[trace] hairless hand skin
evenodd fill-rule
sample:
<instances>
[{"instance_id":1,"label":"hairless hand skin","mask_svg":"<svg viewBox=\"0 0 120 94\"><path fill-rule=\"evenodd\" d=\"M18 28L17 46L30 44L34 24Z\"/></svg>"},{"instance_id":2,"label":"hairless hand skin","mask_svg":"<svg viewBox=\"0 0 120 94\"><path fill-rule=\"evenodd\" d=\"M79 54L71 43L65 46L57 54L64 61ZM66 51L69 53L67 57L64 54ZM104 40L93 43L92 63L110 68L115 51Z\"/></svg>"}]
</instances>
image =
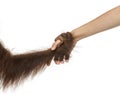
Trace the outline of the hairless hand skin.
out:
<instances>
[{"instance_id":1,"label":"hairless hand skin","mask_svg":"<svg viewBox=\"0 0 120 94\"><path fill-rule=\"evenodd\" d=\"M120 25L120 6L118 6L114 8L105 13L91 21L75 29L70 32L72 35L74 39L76 45L77 41L78 41L82 39L90 36L103 31L116 27ZM62 43L62 42L59 38L57 41L56 39L51 48L51 50L55 50L56 48L60 48L59 47ZM55 61L56 64L60 64L65 62L64 61Z\"/></svg>"}]
</instances>

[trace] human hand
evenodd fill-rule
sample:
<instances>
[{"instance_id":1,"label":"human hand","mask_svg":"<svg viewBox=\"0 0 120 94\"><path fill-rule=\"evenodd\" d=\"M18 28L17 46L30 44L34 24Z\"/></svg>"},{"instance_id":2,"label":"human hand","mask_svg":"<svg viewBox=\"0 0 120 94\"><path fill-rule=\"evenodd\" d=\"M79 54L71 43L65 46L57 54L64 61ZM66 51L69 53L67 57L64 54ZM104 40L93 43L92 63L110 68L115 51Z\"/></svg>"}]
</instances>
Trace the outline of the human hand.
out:
<instances>
[{"instance_id":1,"label":"human hand","mask_svg":"<svg viewBox=\"0 0 120 94\"><path fill-rule=\"evenodd\" d=\"M65 60L67 62L68 62L70 55L71 52L75 45L75 42L73 37L71 33L69 32L65 33L63 33L58 36L55 40L55 41L52 46L51 49L51 50L55 50L54 60L56 64L61 64L59 63L63 64Z\"/></svg>"}]
</instances>

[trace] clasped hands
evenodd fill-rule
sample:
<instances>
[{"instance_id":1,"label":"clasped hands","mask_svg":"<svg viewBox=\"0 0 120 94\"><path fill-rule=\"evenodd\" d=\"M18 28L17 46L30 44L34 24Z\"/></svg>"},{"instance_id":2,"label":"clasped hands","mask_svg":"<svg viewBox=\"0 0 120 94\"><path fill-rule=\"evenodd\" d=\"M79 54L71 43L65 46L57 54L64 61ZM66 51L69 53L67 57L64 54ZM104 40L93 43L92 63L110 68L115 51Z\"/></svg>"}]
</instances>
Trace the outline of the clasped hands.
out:
<instances>
[{"instance_id":1,"label":"clasped hands","mask_svg":"<svg viewBox=\"0 0 120 94\"><path fill-rule=\"evenodd\" d=\"M70 57L71 52L75 45L75 42L73 37L71 33L69 32L65 32L67 33L63 33L56 37L55 41L52 46L51 49L51 50L55 50L54 60L56 64L63 64L64 62L68 62Z\"/></svg>"}]
</instances>

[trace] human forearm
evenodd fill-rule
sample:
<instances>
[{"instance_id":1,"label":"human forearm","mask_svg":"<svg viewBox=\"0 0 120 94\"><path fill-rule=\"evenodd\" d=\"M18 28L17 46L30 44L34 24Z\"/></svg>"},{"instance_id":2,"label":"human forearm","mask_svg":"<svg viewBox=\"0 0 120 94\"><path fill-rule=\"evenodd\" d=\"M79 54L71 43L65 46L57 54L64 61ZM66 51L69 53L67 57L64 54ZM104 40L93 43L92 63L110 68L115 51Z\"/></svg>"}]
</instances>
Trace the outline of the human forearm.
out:
<instances>
[{"instance_id":1,"label":"human forearm","mask_svg":"<svg viewBox=\"0 0 120 94\"><path fill-rule=\"evenodd\" d=\"M100 16L93 20L85 24L84 25L77 28L71 31L72 34L76 41L77 41L84 38L100 32L107 30L120 25L120 6L119 6L115 8L114 8Z\"/></svg>"},{"instance_id":2,"label":"human forearm","mask_svg":"<svg viewBox=\"0 0 120 94\"><path fill-rule=\"evenodd\" d=\"M64 60L66 60L66 58L63 58L67 55L66 54L69 56L71 54L66 52L70 52L73 50L70 48L74 48L75 44L76 46L77 41L84 38L100 32L107 30L120 25L120 6L119 6L115 8L114 8L100 16L93 20L75 29L70 32L71 35L73 40L71 42L72 45L69 45L68 44L70 44L67 42L65 42L65 37L64 39L65 35L67 39L66 32L64 36L63 35L59 35L53 44L51 48L51 50L55 50L57 48L56 54L57 53L62 53L62 56L61 54L57 55L54 56L57 57L57 61L55 58L55 63L57 64L64 63ZM66 47L68 48L65 48L65 44L66 46L67 44L68 46ZM61 51L61 49L63 49L66 51ZM69 61L69 58L68 59Z\"/></svg>"}]
</instances>

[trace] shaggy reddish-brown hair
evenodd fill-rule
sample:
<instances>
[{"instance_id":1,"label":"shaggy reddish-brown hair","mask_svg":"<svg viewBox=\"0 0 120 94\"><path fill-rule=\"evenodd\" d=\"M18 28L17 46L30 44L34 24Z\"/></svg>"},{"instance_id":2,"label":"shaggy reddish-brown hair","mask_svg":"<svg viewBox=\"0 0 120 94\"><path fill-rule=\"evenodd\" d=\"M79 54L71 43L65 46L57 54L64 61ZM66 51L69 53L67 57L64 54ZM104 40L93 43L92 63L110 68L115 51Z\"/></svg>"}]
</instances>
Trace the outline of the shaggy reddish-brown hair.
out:
<instances>
[{"instance_id":1,"label":"shaggy reddish-brown hair","mask_svg":"<svg viewBox=\"0 0 120 94\"><path fill-rule=\"evenodd\" d=\"M8 50L0 43L0 79L2 86L3 90L4 89L10 86L14 86L19 85L19 83L25 79L27 77L31 75L33 76L39 72L37 71L41 71L46 67L44 66L50 65L52 59L54 56L54 60L57 61L63 61L64 59L68 60L69 58L70 53L73 47L73 38L71 34L72 33L66 32L68 33L63 33L59 35L56 39L58 39L62 37L62 40L63 42L60 47L53 51L50 49L46 49L48 50L34 52L21 54L14 55Z\"/></svg>"}]
</instances>

